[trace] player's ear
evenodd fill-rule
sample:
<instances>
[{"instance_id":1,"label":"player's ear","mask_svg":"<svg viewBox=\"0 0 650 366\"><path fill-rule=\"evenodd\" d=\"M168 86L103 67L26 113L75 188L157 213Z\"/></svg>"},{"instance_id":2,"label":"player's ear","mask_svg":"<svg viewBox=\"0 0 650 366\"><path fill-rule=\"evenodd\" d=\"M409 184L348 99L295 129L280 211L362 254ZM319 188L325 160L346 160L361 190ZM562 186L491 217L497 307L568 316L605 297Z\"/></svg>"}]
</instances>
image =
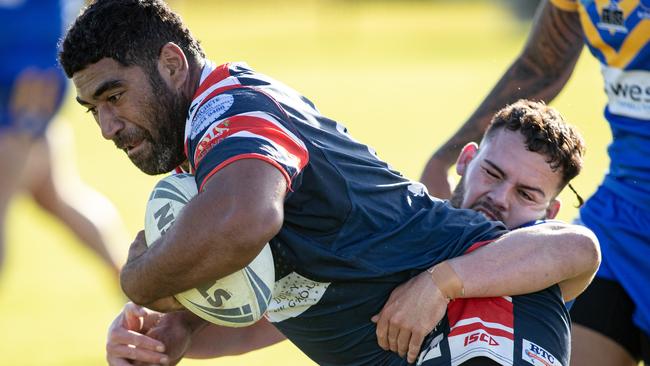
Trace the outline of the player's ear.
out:
<instances>
[{"instance_id":1,"label":"player's ear","mask_svg":"<svg viewBox=\"0 0 650 366\"><path fill-rule=\"evenodd\" d=\"M162 77L173 89L178 90L182 88L189 76L189 65L186 56L180 47L172 42L168 42L162 47L158 61L158 70L161 74Z\"/></svg>"},{"instance_id":2,"label":"player's ear","mask_svg":"<svg viewBox=\"0 0 650 366\"><path fill-rule=\"evenodd\" d=\"M557 215L560 209L561 205L561 201L557 198L556 198L550 201L550 203L546 210L546 218L550 219L554 219Z\"/></svg>"},{"instance_id":3,"label":"player's ear","mask_svg":"<svg viewBox=\"0 0 650 366\"><path fill-rule=\"evenodd\" d=\"M469 164L473 159L476 155L478 151L478 145L474 142L470 142L464 146L461 152L458 157L456 164L456 171L458 175L463 176Z\"/></svg>"}]
</instances>

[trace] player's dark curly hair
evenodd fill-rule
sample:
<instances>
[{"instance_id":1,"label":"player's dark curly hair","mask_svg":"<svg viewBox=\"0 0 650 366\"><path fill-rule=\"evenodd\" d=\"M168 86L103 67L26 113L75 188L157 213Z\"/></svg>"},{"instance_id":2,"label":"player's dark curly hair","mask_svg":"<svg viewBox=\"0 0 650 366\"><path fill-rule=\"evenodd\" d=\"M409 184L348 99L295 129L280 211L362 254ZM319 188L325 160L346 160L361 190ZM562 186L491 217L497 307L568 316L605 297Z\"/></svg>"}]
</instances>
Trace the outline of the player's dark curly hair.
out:
<instances>
[{"instance_id":1,"label":"player's dark curly hair","mask_svg":"<svg viewBox=\"0 0 650 366\"><path fill-rule=\"evenodd\" d=\"M63 40L59 60L68 77L94 63L104 58L111 58L125 66L137 65L150 72L154 70L162 47L169 42L177 44L185 53L190 63L205 56L197 40L193 38L179 16L171 11L163 1L157 0L97 0L87 7L70 28Z\"/></svg>"},{"instance_id":2,"label":"player's dark curly hair","mask_svg":"<svg viewBox=\"0 0 650 366\"><path fill-rule=\"evenodd\" d=\"M502 109L495 114L485 134L484 139L489 139L499 130L504 128L513 131L519 131L525 138L525 142L528 150L544 155L552 170L556 172L559 168L563 177L559 188L563 188L569 181L579 174L582 167L585 148L584 140L575 127L567 123L556 109L548 106L543 103L523 99Z\"/></svg>"}]
</instances>

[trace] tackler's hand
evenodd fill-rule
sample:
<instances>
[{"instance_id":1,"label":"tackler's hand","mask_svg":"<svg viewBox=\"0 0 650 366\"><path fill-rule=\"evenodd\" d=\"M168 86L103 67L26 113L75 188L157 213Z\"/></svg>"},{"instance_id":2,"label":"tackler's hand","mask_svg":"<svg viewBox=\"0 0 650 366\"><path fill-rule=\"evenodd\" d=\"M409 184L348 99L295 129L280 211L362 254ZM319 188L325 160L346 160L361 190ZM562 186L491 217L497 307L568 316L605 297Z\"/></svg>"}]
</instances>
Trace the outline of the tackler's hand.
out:
<instances>
[{"instance_id":1,"label":"tackler's hand","mask_svg":"<svg viewBox=\"0 0 650 366\"><path fill-rule=\"evenodd\" d=\"M373 316L371 320L377 324L376 333L380 347L397 353L402 357L406 356L409 363L415 362L417 358L424 339L435 327L443 317L446 311L449 300L441 291L432 280L430 273L426 271L397 287L391 294L387 302L379 314Z\"/></svg>"}]
</instances>

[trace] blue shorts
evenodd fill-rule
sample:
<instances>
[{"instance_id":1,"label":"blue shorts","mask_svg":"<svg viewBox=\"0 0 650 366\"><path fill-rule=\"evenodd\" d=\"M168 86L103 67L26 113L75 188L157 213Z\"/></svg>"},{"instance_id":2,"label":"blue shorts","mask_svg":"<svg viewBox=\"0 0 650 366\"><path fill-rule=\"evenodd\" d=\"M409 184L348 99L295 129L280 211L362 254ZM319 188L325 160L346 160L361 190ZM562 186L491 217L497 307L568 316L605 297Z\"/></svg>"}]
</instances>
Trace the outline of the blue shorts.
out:
<instances>
[{"instance_id":1,"label":"blue shorts","mask_svg":"<svg viewBox=\"0 0 650 366\"><path fill-rule=\"evenodd\" d=\"M55 67L51 67L46 69L32 64L26 63L21 71L13 74L0 73L0 134L12 132L28 133L35 137L41 137L63 102L67 84L67 79L60 70ZM12 107L12 103L19 88L18 83L21 73L27 70L32 70L34 75L43 76L41 85L45 85L53 91L48 94L47 98L51 99L52 108L45 113L41 113L37 115L30 115L28 119L23 116ZM40 89L35 89L30 95L30 99L34 99L36 104L39 95ZM46 82L44 75L48 74ZM40 97L44 97L45 93L43 93Z\"/></svg>"},{"instance_id":2,"label":"blue shorts","mask_svg":"<svg viewBox=\"0 0 650 366\"><path fill-rule=\"evenodd\" d=\"M633 321L645 334L650 334L650 208L639 207L617 195L608 188L601 186L597 191L586 203L580 211L580 217L581 223L592 230L599 239L602 253L602 262L597 277L618 282L627 293L634 303L636 307L633 314ZM597 302L593 306L598 307Z\"/></svg>"}]
</instances>

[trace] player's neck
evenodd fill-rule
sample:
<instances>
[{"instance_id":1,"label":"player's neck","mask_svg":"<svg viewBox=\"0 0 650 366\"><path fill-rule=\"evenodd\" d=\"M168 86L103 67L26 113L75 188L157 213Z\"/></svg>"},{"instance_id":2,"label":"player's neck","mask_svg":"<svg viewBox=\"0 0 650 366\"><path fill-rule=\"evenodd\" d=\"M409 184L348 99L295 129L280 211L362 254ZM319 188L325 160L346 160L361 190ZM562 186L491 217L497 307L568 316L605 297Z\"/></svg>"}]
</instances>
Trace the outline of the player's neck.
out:
<instances>
[{"instance_id":1,"label":"player's neck","mask_svg":"<svg viewBox=\"0 0 650 366\"><path fill-rule=\"evenodd\" d=\"M190 74L189 82L186 84L188 89L186 91L188 95L193 96L199 87L202 71L206 61L202 58L199 59L195 61L189 61L189 76Z\"/></svg>"}]
</instances>

